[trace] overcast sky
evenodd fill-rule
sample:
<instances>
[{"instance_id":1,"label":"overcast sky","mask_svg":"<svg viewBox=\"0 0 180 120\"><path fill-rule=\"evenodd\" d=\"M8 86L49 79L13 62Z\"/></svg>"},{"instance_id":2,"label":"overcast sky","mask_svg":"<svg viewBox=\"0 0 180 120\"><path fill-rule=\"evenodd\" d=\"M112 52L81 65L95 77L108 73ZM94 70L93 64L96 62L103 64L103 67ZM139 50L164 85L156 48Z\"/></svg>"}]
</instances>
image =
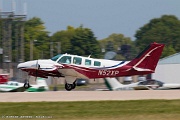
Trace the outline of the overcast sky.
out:
<instances>
[{"instance_id":1,"label":"overcast sky","mask_svg":"<svg viewBox=\"0 0 180 120\"><path fill-rule=\"evenodd\" d=\"M33 17L37 17L41 18L44 22L47 30L51 32L51 35L56 32L61 30L65 30L68 25L75 27L79 27L82 23L84 27L91 28L97 38L98 39L102 39L107 37L113 33L119 33L123 34L127 37L131 37L132 40L135 40L134 35L136 31L150 20L154 18L158 18L165 14L170 15L176 15L180 20L180 0L13 0L16 1L16 13L20 13L24 11L23 8L23 3L26 2L27 4L27 13L28 19ZM4 11L12 11L11 4L10 4L12 0L0 0L0 8Z\"/></svg>"}]
</instances>

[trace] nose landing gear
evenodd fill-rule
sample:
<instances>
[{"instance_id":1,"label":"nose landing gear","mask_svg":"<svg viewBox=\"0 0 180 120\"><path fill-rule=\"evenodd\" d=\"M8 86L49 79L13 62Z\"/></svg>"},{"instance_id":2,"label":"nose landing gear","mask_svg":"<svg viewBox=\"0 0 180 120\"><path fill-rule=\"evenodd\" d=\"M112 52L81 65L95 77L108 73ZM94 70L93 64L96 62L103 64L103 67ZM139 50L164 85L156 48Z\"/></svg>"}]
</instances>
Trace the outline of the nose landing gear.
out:
<instances>
[{"instance_id":1,"label":"nose landing gear","mask_svg":"<svg viewBox=\"0 0 180 120\"><path fill-rule=\"evenodd\" d=\"M24 84L24 88L27 89L31 86L30 85L29 82L25 82Z\"/></svg>"},{"instance_id":2,"label":"nose landing gear","mask_svg":"<svg viewBox=\"0 0 180 120\"><path fill-rule=\"evenodd\" d=\"M29 81L29 75L28 77L24 82L24 88L27 89L30 87L31 87Z\"/></svg>"}]
</instances>

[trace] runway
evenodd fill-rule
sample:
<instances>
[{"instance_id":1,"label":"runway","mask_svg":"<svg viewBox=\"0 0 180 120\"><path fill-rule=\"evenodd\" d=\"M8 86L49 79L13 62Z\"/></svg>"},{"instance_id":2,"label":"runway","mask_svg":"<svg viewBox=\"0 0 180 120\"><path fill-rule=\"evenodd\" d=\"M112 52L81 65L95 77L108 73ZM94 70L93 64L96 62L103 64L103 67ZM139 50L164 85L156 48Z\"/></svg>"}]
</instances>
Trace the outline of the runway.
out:
<instances>
[{"instance_id":1,"label":"runway","mask_svg":"<svg viewBox=\"0 0 180 120\"><path fill-rule=\"evenodd\" d=\"M5 93L0 93L0 102L29 102L52 101L91 101L110 100L132 100L151 99L175 99L180 99L180 90L141 90L137 91L58 91L40 92L23 92Z\"/></svg>"}]
</instances>

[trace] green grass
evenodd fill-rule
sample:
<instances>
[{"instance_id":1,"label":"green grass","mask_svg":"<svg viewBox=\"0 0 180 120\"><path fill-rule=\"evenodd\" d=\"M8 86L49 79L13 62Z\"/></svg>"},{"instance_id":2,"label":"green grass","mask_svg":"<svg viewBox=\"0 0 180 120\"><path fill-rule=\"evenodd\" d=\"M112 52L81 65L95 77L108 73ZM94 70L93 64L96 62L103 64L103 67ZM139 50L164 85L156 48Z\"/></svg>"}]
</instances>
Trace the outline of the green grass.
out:
<instances>
[{"instance_id":1,"label":"green grass","mask_svg":"<svg viewBox=\"0 0 180 120\"><path fill-rule=\"evenodd\" d=\"M84 119L89 120L140 120L180 120L180 100L133 100L131 101L96 101L74 102L35 102L13 103L0 103L0 119L3 117L30 117L28 118L24 118L21 120L37 120L41 119L46 120L84 120ZM16 118L6 118L6 120L14 120L18 118ZM36 117L40 117L41 118L36 118ZM44 118L41 117L46 117Z\"/></svg>"}]
</instances>

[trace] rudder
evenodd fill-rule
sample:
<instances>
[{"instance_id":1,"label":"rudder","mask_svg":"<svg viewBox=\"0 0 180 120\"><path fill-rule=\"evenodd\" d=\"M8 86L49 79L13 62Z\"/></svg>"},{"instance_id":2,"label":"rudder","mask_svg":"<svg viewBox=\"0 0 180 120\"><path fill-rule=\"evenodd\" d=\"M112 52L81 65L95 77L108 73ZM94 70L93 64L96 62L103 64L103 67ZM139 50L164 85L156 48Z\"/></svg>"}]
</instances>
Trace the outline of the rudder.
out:
<instances>
[{"instance_id":1,"label":"rudder","mask_svg":"<svg viewBox=\"0 0 180 120\"><path fill-rule=\"evenodd\" d=\"M132 66L133 66L134 70L135 69L141 70L139 69L146 70L144 69L149 70L150 70L154 72L157 65L159 59L162 53L164 46L164 44L154 43L152 43L147 47L134 59L127 64L127 65Z\"/></svg>"}]
</instances>

